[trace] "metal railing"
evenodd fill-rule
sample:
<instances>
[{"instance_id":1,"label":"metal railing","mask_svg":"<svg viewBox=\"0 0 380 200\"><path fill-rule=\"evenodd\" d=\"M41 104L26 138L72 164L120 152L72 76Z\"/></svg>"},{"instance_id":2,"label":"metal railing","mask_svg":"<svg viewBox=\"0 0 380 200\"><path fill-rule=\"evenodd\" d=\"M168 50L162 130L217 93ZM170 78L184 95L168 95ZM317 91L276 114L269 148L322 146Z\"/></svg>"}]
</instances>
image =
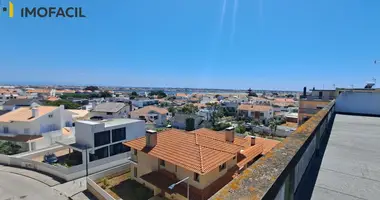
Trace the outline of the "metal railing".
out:
<instances>
[{"instance_id":1,"label":"metal railing","mask_svg":"<svg viewBox=\"0 0 380 200\"><path fill-rule=\"evenodd\" d=\"M321 140L331 129L335 113L335 101L331 101L329 105L322 109L296 130L282 142L248 168L239 176L235 178L227 185L210 198L214 200L225 199L265 199L288 200L293 200L299 184L313 157L318 154L320 147Z\"/></svg>"}]
</instances>

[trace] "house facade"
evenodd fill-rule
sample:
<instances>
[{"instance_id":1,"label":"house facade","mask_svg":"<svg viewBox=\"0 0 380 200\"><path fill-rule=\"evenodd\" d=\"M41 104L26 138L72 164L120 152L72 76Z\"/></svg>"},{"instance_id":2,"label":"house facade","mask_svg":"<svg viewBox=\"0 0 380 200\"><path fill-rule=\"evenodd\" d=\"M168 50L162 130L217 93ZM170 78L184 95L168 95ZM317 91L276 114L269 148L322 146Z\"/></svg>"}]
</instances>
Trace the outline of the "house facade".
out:
<instances>
[{"instance_id":1,"label":"house facade","mask_svg":"<svg viewBox=\"0 0 380 200\"><path fill-rule=\"evenodd\" d=\"M186 184L184 183L173 188L173 190L167 189L170 185L186 178L190 186L190 199L204 200L210 197L241 171L251 164L259 157L267 152L280 142L261 138L249 137L236 137L232 127L221 133L207 129L199 129L191 132L187 132L176 129L167 130L159 133L148 130L145 136L125 143L124 144L132 149L131 161L132 165L131 170L133 179L147 186L153 190L155 195L159 195L171 199L186 199Z\"/></svg>"},{"instance_id":2,"label":"house facade","mask_svg":"<svg viewBox=\"0 0 380 200\"><path fill-rule=\"evenodd\" d=\"M57 140L64 140L66 136L70 138L71 130L65 131L62 129L72 127L73 121L71 113L64 109L63 105L59 107L48 106L26 107L22 107L0 116L0 132L1 140L6 141L18 142L24 149L29 151L44 148L50 146ZM70 132L64 136L63 132ZM34 140L29 140L28 138L32 139Z\"/></svg>"},{"instance_id":3,"label":"house facade","mask_svg":"<svg viewBox=\"0 0 380 200\"><path fill-rule=\"evenodd\" d=\"M121 118L114 118L116 119L111 119L99 121L80 120L76 122L75 130L76 134L76 144L83 147L86 147L91 150L88 152L88 156L89 162L93 162L121 154L125 154L125 157L127 157L127 153L131 150L122 144L122 143L126 141L132 140L142 136L145 134L145 125L144 121L140 120L129 119Z\"/></svg>"},{"instance_id":4,"label":"house facade","mask_svg":"<svg viewBox=\"0 0 380 200\"><path fill-rule=\"evenodd\" d=\"M242 117L246 117L258 120L262 123L266 123L269 119L273 117L274 113L273 107L268 105L263 105L245 104L241 104L238 108L238 115Z\"/></svg>"},{"instance_id":5,"label":"house facade","mask_svg":"<svg viewBox=\"0 0 380 200\"><path fill-rule=\"evenodd\" d=\"M130 118L144 120L145 122L149 122L153 123L156 127L161 127L165 125L167 121L168 111L168 110L164 108L160 108L155 106L146 106L144 107L130 112Z\"/></svg>"}]
</instances>

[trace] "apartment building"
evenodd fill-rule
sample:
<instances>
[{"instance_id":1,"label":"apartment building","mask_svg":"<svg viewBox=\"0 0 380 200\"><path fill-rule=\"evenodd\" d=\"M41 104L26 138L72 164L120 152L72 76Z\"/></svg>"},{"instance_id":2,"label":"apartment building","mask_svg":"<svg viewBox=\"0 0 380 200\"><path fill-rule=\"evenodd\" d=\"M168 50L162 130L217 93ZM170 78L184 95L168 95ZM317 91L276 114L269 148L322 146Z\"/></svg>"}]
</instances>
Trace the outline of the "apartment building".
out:
<instances>
[{"instance_id":1,"label":"apartment building","mask_svg":"<svg viewBox=\"0 0 380 200\"><path fill-rule=\"evenodd\" d=\"M105 102L107 103L102 103L94 107L89 114L88 113L89 118L103 119L120 118L125 118L128 116L129 108L128 104L115 102Z\"/></svg>"},{"instance_id":2,"label":"apartment building","mask_svg":"<svg viewBox=\"0 0 380 200\"><path fill-rule=\"evenodd\" d=\"M259 120L261 123L265 123L271 118L273 118L274 112L272 106L266 105L246 104L240 104L238 108L238 115L244 117L246 117Z\"/></svg>"},{"instance_id":3,"label":"apartment building","mask_svg":"<svg viewBox=\"0 0 380 200\"><path fill-rule=\"evenodd\" d=\"M145 132L145 125L144 121L140 120L119 118L115 118L111 119L96 121L82 120L78 120L75 127L76 137L76 145L72 146L79 146L86 147L91 150L88 156L89 162L93 162L99 160L107 158L109 162L121 159L117 157L113 157L116 159L108 158L123 153L126 158L126 153L129 152L129 148L128 148L122 144L123 142L135 139L139 137L144 136Z\"/></svg>"},{"instance_id":4,"label":"apartment building","mask_svg":"<svg viewBox=\"0 0 380 200\"><path fill-rule=\"evenodd\" d=\"M187 195L185 182L176 186L171 190L169 186L177 182L186 178L190 187L189 193L190 199L203 200L210 197L240 172L279 143L278 141L248 136L244 137L236 137L232 127L225 131L219 132L204 128L189 132L176 129L171 129L158 133L149 129L143 137L123 143L132 149L131 159L132 165L131 170L133 179L145 185L153 190L155 195L164 196L170 199L185 199Z\"/></svg>"},{"instance_id":5,"label":"apartment building","mask_svg":"<svg viewBox=\"0 0 380 200\"><path fill-rule=\"evenodd\" d=\"M54 143L54 138L60 140L63 133L62 129L66 127L71 127L73 122L71 113L64 109L63 105L59 107L47 106L21 107L0 116L0 132L1 140L17 142L21 145L24 150L35 150L49 146ZM28 139L28 138L33 139L33 141ZM17 139L21 139L18 142ZM34 140L36 139L42 139L40 140Z\"/></svg>"},{"instance_id":6,"label":"apartment building","mask_svg":"<svg viewBox=\"0 0 380 200\"><path fill-rule=\"evenodd\" d=\"M316 113L323 108L329 104L332 100L336 98L336 90L319 90L313 89L310 94L306 94L306 88L304 88L304 92L302 96L300 98L299 105L298 120L298 124L301 125L314 115Z\"/></svg>"},{"instance_id":7,"label":"apartment building","mask_svg":"<svg viewBox=\"0 0 380 200\"><path fill-rule=\"evenodd\" d=\"M133 119L138 119L143 120L146 122L152 123L157 127L159 127L164 126L167 120L168 112L168 110L164 108L160 108L155 106L147 106L130 112L130 117Z\"/></svg>"}]
</instances>

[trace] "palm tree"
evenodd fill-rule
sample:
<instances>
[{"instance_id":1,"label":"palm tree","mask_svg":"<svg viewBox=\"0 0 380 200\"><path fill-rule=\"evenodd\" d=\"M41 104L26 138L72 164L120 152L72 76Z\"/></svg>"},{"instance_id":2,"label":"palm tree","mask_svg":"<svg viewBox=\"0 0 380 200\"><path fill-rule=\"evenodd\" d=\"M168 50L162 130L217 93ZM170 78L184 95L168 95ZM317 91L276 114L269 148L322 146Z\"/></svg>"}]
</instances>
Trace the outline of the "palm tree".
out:
<instances>
[{"instance_id":1,"label":"palm tree","mask_svg":"<svg viewBox=\"0 0 380 200\"><path fill-rule=\"evenodd\" d=\"M277 124L276 119L275 121L272 117L272 119L270 119L269 123L269 127L271 131L271 137L272 135L272 138L275 133L277 129Z\"/></svg>"}]
</instances>

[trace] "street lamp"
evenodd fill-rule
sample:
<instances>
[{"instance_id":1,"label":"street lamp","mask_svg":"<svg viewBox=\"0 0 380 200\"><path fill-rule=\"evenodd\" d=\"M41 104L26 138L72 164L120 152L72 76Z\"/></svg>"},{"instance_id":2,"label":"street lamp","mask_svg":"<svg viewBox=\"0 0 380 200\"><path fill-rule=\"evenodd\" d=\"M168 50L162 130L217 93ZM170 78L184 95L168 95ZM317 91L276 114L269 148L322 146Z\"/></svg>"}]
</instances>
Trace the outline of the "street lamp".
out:
<instances>
[{"instance_id":1,"label":"street lamp","mask_svg":"<svg viewBox=\"0 0 380 200\"><path fill-rule=\"evenodd\" d=\"M173 190L175 186L185 181L187 182L187 199L189 200L189 180L188 182L189 177L187 177L181 180L176 183L173 184L168 187L170 190Z\"/></svg>"}]
</instances>

